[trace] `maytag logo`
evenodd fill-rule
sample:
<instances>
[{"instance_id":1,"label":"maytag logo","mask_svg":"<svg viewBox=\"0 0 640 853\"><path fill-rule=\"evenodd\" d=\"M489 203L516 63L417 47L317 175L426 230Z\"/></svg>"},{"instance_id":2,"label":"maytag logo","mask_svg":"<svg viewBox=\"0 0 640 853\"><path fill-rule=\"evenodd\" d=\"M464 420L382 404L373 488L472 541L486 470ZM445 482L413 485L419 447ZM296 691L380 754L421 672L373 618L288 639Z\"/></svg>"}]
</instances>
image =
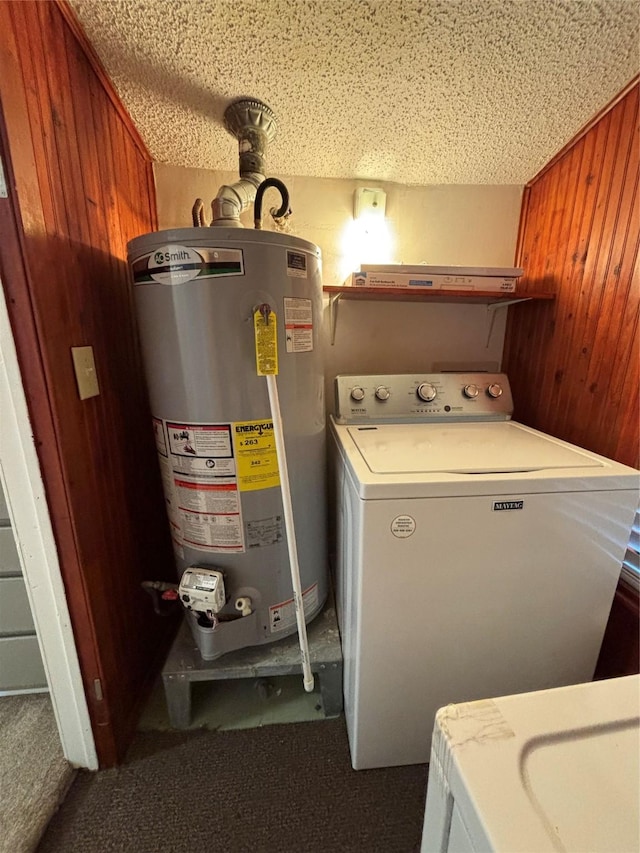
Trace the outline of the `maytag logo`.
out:
<instances>
[{"instance_id":1,"label":"maytag logo","mask_svg":"<svg viewBox=\"0 0 640 853\"><path fill-rule=\"evenodd\" d=\"M523 510L524 500L518 501L493 501L493 510L498 511Z\"/></svg>"}]
</instances>

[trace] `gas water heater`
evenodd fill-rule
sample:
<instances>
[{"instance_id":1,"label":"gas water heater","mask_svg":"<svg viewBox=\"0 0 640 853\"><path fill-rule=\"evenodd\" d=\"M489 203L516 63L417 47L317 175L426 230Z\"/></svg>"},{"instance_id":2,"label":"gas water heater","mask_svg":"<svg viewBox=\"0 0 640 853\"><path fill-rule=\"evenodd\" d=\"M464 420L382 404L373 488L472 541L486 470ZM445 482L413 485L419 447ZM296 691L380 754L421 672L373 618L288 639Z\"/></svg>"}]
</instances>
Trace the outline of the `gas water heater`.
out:
<instances>
[{"instance_id":1,"label":"gas water heater","mask_svg":"<svg viewBox=\"0 0 640 853\"><path fill-rule=\"evenodd\" d=\"M275 331L273 358L277 360L279 396L297 542L301 591L306 623L320 611L327 595L327 565L325 519L325 419L319 330L322 310L320 249L307 241L276 232L230 227L196 227L150 233L129 242L129 260L157 448L177 564L183 580L179 594L195 601L186 614L203 657L210 660L235 648L272 642L297 631L273 423L265 378L256 371L256 311L267 306ZM197 607L196 600L218 601L218 608Z\"/></svg>"}]
</instances>

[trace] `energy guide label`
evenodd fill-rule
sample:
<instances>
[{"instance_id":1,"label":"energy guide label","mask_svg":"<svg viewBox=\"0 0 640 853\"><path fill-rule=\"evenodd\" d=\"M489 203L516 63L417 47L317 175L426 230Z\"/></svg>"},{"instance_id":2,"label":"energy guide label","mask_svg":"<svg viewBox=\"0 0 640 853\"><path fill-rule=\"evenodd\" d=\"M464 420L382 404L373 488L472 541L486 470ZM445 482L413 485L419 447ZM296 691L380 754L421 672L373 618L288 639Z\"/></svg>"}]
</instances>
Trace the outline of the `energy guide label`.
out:
<instances>
[{"instance_id":1,"label":"energy guide label","mask_svg":"<svg viewBox=\"0 0 640 853\"><path fill-rule=\"evenodd\" d=\"M269 607L269 613L270 629L271 633L275 633L289 629L296 625L296 617L294 599L292 598L279 604ZM306 619L310 613L317 609L318 603L318 586L317 583L306 589L302 594L304 611Z\"/></svg>"},{"instance_id":2,"label":"energy guide label","mask_svg":"<svg viewBox=\"0 0 640 853\"><path fill-rule=\"evenodd\" d=\"M292 297L284 297L284 306L285 342L286 344L286 353L305 352L313 350L313 336L312 303L311 299Z\"/></svg>"},{"instance_id":3,"label":"energy guide label","mask_svg":"<svg viewBox=\"0 0 640 853\"><path fill-rule=\"evenodd\" d=\"M272 420L267 419L256 421L237 422L233 424L233 435L234 447L237 464L238 484L241 491L253 491L278 486L280 482L275 439Z\"/></svg>"}]
</instances>

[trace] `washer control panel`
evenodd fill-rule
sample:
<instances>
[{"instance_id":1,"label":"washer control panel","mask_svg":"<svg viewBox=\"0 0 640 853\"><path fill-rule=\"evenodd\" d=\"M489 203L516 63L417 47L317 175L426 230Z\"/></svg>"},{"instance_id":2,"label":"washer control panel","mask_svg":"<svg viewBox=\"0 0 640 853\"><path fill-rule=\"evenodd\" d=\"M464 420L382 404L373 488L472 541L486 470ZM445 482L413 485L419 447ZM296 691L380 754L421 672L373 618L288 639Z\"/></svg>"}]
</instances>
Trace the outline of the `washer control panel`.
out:
<instances>
[{"instance_id":1,"label":"washer control panel","mask_svg":"<svg viewBox=\"0 0 640 853\"><path fill-rule=\"evenodd\" d=\"M459 421L474 420L510 420L513 410L512 394L506 374L486 373L437 373L433 374L364 375L340 375L335 378L335 418L338 423Z\"/></svg>"}]
</instances>

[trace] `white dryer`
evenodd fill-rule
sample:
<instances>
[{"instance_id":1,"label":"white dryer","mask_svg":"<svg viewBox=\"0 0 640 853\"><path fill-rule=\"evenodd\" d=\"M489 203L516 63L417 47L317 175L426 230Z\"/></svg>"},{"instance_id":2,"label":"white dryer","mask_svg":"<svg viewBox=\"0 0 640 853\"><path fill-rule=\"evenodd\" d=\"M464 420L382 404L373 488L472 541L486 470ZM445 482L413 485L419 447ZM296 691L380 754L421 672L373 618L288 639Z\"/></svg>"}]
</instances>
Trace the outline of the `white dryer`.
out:
<instances>
[{"instance_id":1,"label":"white dryer","mask_svg":"<svg viewBox=\"0 0 640 853\"><path fill-rule=\"evenodd\" d=\"M509 420L513 404L507 376L501 374L435 374L388 376L342 376L336 378L336 415L331 420L336 496L336 598L343 650L345 710L353 768L357 769L427 762L436 709L448 704L585 682L592 678L638 500L639 472Z\"/></svg>"},{"instance_id":2,"label":"white dryer","mask_svg":"<svg viewBox=\"0 0 640 853\"><path fill-rule=\"evenodd\" d=\"M640 676L633 676L448 706L439 710L436 715L421 849L422 853L472 853L476 851L508 851L512 853L586 853L629 853L640 850Z\"/></svg>"}]
</instances>

